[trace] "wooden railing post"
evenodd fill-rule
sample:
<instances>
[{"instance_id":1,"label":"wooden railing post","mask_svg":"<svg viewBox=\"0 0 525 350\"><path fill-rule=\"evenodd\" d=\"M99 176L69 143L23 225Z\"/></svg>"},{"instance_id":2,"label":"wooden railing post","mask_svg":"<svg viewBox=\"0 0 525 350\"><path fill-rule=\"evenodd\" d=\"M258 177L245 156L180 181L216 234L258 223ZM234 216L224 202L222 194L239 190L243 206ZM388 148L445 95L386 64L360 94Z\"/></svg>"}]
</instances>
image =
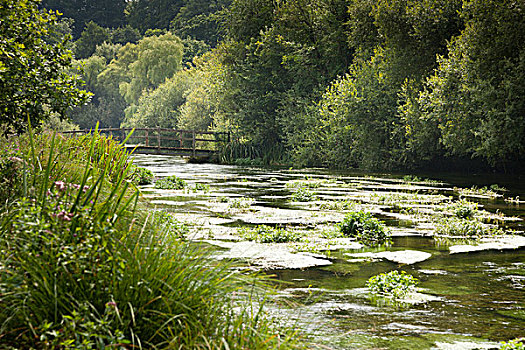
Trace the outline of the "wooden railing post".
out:
<instances>
[{"instance_id":1,"label":"wooden railing post","mask_svg":"<svg viewBox=\"0 0 525 350\"><path fill-rule=\"evenodd\" d=\"M181 130L179 135L180 137L179 142L181 150L184 146L183 142L183 138L184 134L182 130Z\"/></svg>"},{"instance_id":2,"label":"wooden railing post","mask_svg":"<svg viewBox=\"0 0 525 350\"><path fill-rule=\"evenodd\" d=\"M157 134L158 150L160 150L161 146L161 140L160 129L161 128L157 127Z\"/></svg>"},{"instance_id":3,"label":"wooden railing post","mask_svg":"<svg viewBox=\"0 0 525 350\"><path fill-rule=\"evenodd\" d=\"M149 146L149 130L145 130L145 145L148 146Z\"/></svg>"}]
</instances>

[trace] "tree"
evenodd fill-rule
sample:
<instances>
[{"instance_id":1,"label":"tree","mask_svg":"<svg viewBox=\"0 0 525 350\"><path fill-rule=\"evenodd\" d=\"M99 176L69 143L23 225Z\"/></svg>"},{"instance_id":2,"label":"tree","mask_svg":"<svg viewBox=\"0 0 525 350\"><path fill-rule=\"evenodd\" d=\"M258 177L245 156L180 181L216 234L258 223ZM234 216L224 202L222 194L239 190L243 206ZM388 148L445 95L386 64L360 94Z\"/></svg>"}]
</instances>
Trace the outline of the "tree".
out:
<instances>
[{"instance_id":1,"label":"tree","mask_svg":"<svg viewBox=\"0 0 525 350\"><path fill-rule=\"evenodd\" d=\"M126 7L127 1L123 0L43 0L41 5L45 8L59 11L65 16L74 20L73 36L75 40L79 38L87 23L93 21L99 25L106 28L116 28L124 25L125 19L125 15L124 11Z\"/></svg>"},{"instance_id":2,"label":"tree","mask_svg":"<svg viewBox=\"0 0 525 350\"><path fill-rule=\"evenodd\" d=\"M172 20L179 12L181 7L183 6L184 0L132 0L127 2L126 13L126 17L128 24L137 29L143 34L147 29L168 29Z\"/></svg>"},{"instance_id":3,"label":"tree","mask_svg":"<svg viewBox=\"0 0 525 350\"><path fill-rule=\"evenodd\" d=\"M75 55L77 59L81 59L90 57L95 51L97 46L109 41L110 37L109 33L106 29L101 27L94 22L92 20L86 24L86 26L79 39L75 43Z\"/></svg>"},{"instance_id":4,"label":"tree","mask_svg":"<svg viewBox=\"0 0 525 350\"><path fill-rule=\"evenodd\" d=\"M222 17L221 15L230 4L232 0L186 0L184 5L180 10L173 20L170 25L170 30L175 34L182 38L190 37L205 42L212 47L216 46L219 40L220 36Z\"/></svg>"},{"instance_id":5,"label":"tree","mask_svg":"<svg viewBox=\"0 0 525 350\"><path fill-rule=\"evenodd\" d=\"M183 51L183 46L182 42L179 38L168 32L169 33L159 36L147 37L141 40L136 46L136 60L129 65L128 76L129 80L125 81L120 84L121 93L129 104L136 103L141 95L145 92L153 90L167 79L173 76L181 67Z\"/></svg>"},{"instance_id":6,"label":"tree","mask_svg":"<svg viewBox=\"0 0 525 350\"><path fill-rule=\"evenodd\" d=\"M39 0L3 0L0 5L0 122L20 133L26 128L28 117L33 124L48 117L53 113L57 113L63 117L68 109L72 106L82 104L88 97L87 93L78 89L80 82L78 75L68 75L64 69L71 65L72 53L64 48L68 38L55 43L47 43L43 38L52 36L52 32L57 26L57 18L53 12L41 12L38 8Z\"/></svg>"},{"instance_id":7,"label":"tree","mask_svg":"<svg viewBox=\"0 0 525 350\"><path fill-rule=\"evenodd\" d=\"M494 165L521 160L525 158L525 38L525 9L523 2L507 0L471 0L464 2L461 15L467 25L460 36L451 41L448 47L448 56L439 58L439 68L428 80L424 90L416 102L407 108L407 117L414 119L423 118L438 126L440 131L440 140L444 148L452 155L482 157Z\"/></svg>"}]
</instances>

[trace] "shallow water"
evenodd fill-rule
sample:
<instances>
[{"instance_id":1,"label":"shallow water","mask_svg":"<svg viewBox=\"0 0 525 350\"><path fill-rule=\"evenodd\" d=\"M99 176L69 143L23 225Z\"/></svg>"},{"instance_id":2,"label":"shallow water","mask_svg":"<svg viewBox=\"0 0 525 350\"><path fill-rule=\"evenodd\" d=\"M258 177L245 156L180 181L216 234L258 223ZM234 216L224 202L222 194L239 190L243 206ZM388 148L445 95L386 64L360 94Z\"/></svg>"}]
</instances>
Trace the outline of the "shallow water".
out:
<instances>
[{"instance_id":1,"label":"shallow water","mask_svg":"<svg viewBox=\"0 0 525 350\"><path fill-rule=\"evenodd\" d=\"M401 265L386 261L366 261L352 262L345 254L347 250L330 251L331 265L300 270L281 269L266 271L279 281L283 281L274 297L280 306L268 309L278 317L285 316L311 340L313 348L354 349L459 349L498 348L498 342L525 336L525 249L450 255L446 245L440 245L431 237L425 236L426 230L415 221L400 219L392 215L392 203L382 202L371 205L369 200L391 201L397 204L411 195L411 206L417 206L416 200L424 203L442 196L459 197L451 188L489 185L495 182L509 190L503 194L506 198L520 196L525 200L525 191L522 180L516 177L458 176L447 174L423 176L444 182L440 184L426 184L400 185L401 175L372 174L331 172L323 170L261 169L209 164L187 164L182 159L173 157L136 155L135 164L151 169L157 177L176 175L187 181L190 188L196 183L209 184L210 192L155 191L145 187L144 192L154 205L199 221L211 218L224 221L209 227L210 232L218 228L225 230L262 221L275 225L295 226L312 231L318 230L320 225L334 227L338 211L325 217L320 211L304 203L290 202L290 194L295 190L285 184L300 180L324 180L323 186L314 189L323 200L346 199L377 209L377 216L399 232L413 235L395 237L389 251L410 249L432 253L431 259L412 265ZM403 270L418 278L423 293L435 297L433 301L412 305L372 299L363 287L370 276L396 269ZM492 199L467 198L480 204L489 213L499 213L521 219L525 219L525 204L518 205L505 202L504 198ZM248 197L253 200L249 206L269 210L267 215L247 213L228 215L218 209L221 198L238 199ZM525 231L524 220L501 222L502 227ZM286 212L292 213L291 217L280 218L274 215ZM309 213L315 220L296 216L304 212ZM363 249L356 252L385 250L381 249ZM365 196L372 198L363 203Z\"/></svg>"}]
</instances>

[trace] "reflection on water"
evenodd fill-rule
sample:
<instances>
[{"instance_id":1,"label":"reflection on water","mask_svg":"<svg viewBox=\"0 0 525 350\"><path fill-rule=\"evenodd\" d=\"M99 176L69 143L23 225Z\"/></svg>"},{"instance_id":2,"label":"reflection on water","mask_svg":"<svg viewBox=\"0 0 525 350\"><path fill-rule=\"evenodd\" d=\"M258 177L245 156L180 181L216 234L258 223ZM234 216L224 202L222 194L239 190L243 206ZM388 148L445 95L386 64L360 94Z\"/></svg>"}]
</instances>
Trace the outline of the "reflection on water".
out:
<instances>
[{"instance_id":1,"label":"reflection on water","mask_svg":"<svg viewBox=\"0 0 525 350\"><path fill-rule=\"evenodd\" d=\"M459 349L490 348L498 345L494 342L525 336L525 250L495 251L450 255L447 247L438 245L431 237L408 236L395 238L391 250L413 249L432 253L432 259L413 265L400 265L385 261L349 262L342 251L331 252L332 265L302 270L281 270L269 271L277 281L284 281L275 297L284 307L269 310L278 316L283 314L290 318L309 335L312 342L336 349L408 349L455 348ZM376 188L374 192L391 191L383 187L396 182L403 176L385 175L364 181L365 174L333 172L322 170L293 170L257 169L209 164L188 164L178 158L162 156L137 156L136 164L150 168L157 176L177 175L190 183L206 183L210 185L211 192L207 195L162 197L162 201L178 202L172 210L210 215L209 208L202 203L217 196L250 197L259 205L273 208L290 209L296 207L286 199L292 191L283 184L290 181L306 179L335 180L350 184L361 178L360 191ZM363 289L368 278L376 274L399 268L417 277L425 293L438 297L437 301L407 307L384 304L370 299ZM452 186L470 187L496 183L508 189L507 196L525 198L525 188L519 178L505 177L468 177L428 174L427 177L445 182L437 194L450 196ZM503 199L491 200L468 199L478 201L489 212L525 218L525 207L507 203ZM388 225L413 228L414 223L389 217L382 217ZM346 194L328 187L323 189L325 197L348 196L349 190ZM523 220L505 224L515 229L524 230L525 226ZM414 193L424 194L430 190L421 189ZM238 225L242 223L234 222L229 225Z\"/></svg>"}]
</instances>

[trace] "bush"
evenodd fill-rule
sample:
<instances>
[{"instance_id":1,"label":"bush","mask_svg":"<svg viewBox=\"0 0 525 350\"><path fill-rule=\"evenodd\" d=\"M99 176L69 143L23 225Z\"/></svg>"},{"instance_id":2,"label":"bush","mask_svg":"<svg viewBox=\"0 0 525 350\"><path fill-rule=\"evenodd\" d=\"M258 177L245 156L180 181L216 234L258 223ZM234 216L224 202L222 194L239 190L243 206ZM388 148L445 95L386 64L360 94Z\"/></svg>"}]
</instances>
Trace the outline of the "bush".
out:
<instances>
[{"instance_id":1,"label":"bush","mask_svg":"<svg viewBox=\"0 0 525 350\"><path fill-rule=\"evenodd\" d=\"M417 279L403 271L400 273L396 270L386 273L382 273L372 277L367 281L367 287L375 294L380 294L397 298L403 297L409 292L415 289L419 282Z\"/></svg>"},{"instance_id":2,"label":"bush","mask_svg":"<svg viewBox=\"0 0 525 350\"><path fill-rule=\"evenodd\" d=\"M186 187L186 183L183 179L179 178L176 176L169 176L169 177L158 180L155 184L155 188L158 189L163 189L178 190L183 189Z\"/></svg>"},{"instance_id":3,"label":"bush","mask_svg":"<svg viewBox=\"0 0 525 350\"><path fill-rule=\"evenodd\" d=\"M356 238L359 242L368 246L376 246L390 243L390 232L382 222L374 217L369 213L361 211L357 212L352 212L347 215L339 227L344 236Z\"/></svg>"},{"instance_id":4,"label":"bush","mask_svg":"<svg viewBox=\"0 0 525 350\"><path fill-rule=\"evenodd\" d=\"M133 182L139 185L148 185L153 183L154 175L152 171L148 169L141 167L136 167L132 178Z\"/></svg>"}]
</instances>

